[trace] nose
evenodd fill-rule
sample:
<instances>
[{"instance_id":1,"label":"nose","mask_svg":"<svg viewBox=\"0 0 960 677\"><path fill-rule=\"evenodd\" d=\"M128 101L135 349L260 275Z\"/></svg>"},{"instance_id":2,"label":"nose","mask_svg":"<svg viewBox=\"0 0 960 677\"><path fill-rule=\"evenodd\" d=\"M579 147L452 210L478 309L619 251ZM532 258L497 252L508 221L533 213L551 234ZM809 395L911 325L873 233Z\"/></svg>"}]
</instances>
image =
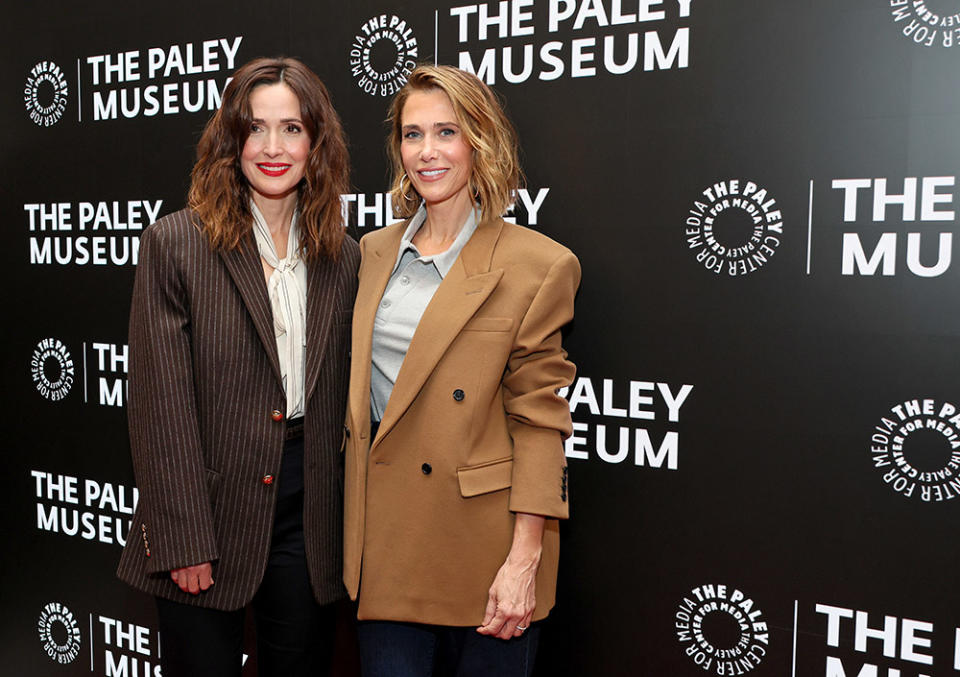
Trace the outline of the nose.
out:
<instances>
[{"instance_id":1,"label":"nose","mask_svg":"<svg viewBox=\"0 0 960 677\"><path fill-rule=\"evenodd\" d=\"M428 162L436 158L436 147L432 135L428 134L424 136L424 138L420 150L420 159L424 162Z\"/></svg>"},{"instance_id":2,"label":"nose","mask_svg":"<svg viewBox=\"0 0 960 677\"><path fill-rule=\"evenodd\" d=\"M267 135L264 151L267 155L272 157L279 155L282 151L281 141L279 132L275 130L271 130Z\"/></svg>"}]
</instances>

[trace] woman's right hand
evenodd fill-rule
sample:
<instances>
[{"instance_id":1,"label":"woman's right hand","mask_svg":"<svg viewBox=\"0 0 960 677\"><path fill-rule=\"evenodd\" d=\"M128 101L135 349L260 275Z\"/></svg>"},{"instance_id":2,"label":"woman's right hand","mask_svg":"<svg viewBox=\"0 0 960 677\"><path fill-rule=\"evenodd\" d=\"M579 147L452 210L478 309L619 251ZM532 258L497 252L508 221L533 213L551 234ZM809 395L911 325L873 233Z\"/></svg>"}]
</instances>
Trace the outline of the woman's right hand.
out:
<instances>
[{"instance_id":1,"label":"woman's right hand","mask_svg":"<svg viewBox=\"0 0 960 677\"><path fill-rule=\"evenodd\" d=\"M212 576L212 566L211 562L204 562L204 563L171 570L170 575L172 580L185 592L196 595L200 592L209 589L214 583Z\"/></svg>"}]
</instances>

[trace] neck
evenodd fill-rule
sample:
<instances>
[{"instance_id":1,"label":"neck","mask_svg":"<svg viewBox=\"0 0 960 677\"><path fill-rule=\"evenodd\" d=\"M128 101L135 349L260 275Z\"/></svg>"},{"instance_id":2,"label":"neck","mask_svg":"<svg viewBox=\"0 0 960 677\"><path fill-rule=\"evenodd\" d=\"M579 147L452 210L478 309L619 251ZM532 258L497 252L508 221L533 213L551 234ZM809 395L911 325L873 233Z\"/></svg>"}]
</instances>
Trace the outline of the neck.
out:
<instances>
[{"instance_id":1,"label":"neck","mask_svg":"<svg viewBox=\"0 0 960 677\"><path fill-rule=\"evenodd\" d=\"M427 218L421 229L425 237L434 242L452 242L459 233L474 205L467 192L462 192L452 198L441 203L426 204Z\"/></svg>"},{"instance_id":2,"label":"neck","mask_svg":"<svg viewBox=\"0 0 960 677\"><path fill-rule=\"evenodd\" d=\"M295 191L285 196L276 198L265 197L254 192L253 200L263 216L269 232L274 236L283 233L288 233L290 225L297 203L297 195Z\"/></svg>"}]
</instances>

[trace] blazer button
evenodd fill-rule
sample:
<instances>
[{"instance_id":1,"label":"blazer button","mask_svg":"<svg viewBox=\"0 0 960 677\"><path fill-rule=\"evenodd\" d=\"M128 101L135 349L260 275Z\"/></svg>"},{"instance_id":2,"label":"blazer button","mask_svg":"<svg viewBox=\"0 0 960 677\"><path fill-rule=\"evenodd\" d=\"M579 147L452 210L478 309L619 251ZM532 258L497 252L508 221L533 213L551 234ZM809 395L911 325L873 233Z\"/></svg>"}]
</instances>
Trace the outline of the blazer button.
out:
<instances>
[{"instance_id":1,"label":"blazer button","mask_svg":"<svg viewBox=\"0 0 960 677\"><path fill-rule=\"evenodd\" d=\"M453 395L454 400L458 402L463 401L465 394L463 390L458 388L459 389L454 390Z\"/></svg>"},{"instance_id":2,"label":"blazer button","mask_svg":"<svg viewBox=\"0 0 960 677\"><path fill-rule=\"evenodd\" d=\"M432 473L432 468L430 464L428 463L423 463L421 467L422 472L424 475L428 475Z\"/></svg>"},{"instance_id":3,"label":"blazer button","mask_svg":"<svg viewBox=\"0 0 960 677\"><path fill-rule=\"evenodd\" d=\"M268 474L264 476L263 475L262 482L264 485L270 485L272 484L274 480L274 476L270 474Z\"/></svg>"},{"instance_id":4,"label":"blazer button","mask_svg":"<svg viewBox=\"0 0 960 677\"><path fill-rule=\"evenodd\" d=\"M279 409L274 409L271 413L271 417L273 421L278 422L283 419L283 414Z\"/></svg>"},{"instance_id":5,"label":"blazer button","mask_svg":"<svg viewBox=\"0 0 960 677\"><path fill-rule=\"evenodd\" d=\"M351 435L351 433L349 427L345 427L345 437L349 439Z\"/></svg>"}]
</instances>

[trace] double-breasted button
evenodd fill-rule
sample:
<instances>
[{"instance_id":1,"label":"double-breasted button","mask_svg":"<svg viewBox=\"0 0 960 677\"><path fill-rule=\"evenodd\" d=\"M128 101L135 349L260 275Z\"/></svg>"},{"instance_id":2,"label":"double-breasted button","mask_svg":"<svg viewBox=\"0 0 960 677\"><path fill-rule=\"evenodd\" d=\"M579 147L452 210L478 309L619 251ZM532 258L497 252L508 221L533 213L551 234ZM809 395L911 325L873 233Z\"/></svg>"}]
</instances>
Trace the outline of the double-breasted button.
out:
<instances>
[{"instance_id":1,"label":"double-breasted button","mask_svg":"<svg viewBox=\"0 0 960 677\"><path fill-rule=\"evenodd\" d=\"M351 433L349 427L345 427L345 431L344 433L346 438L350 439Z\"/></svg>"},{"instance_id":2,"label":"double-breasted button","mask_svg":"<svg viewBox=\"0 0 960 677\"><path fill-rule=\"evenodd\" d=\"M432 466L428 463L423 463L421 467L421 470L424 475L428 475L431 474L432 470Z\"/></svg>"},{"instance_id":3,"label":"double-breasted button","mask_svg":"<svg viewBox=\"0 0 960 677\"><path fill-rule=\"evenodd\" d=\"M461 389L458 388L453 391L453 399L458 402L464 401L465 396L465 392Z\"/></svg>"},{"instance_id":4,"label":"double-breasted button","mask_svg":"<svg viewBox=\"0 0 960 677\"><path fill-rule=\"evenodd\" d=\"M270 415L273 421L278 422L283 419L283 413L277 409L273 409Z\"/></svg>"},{"instance_id":5,"label":"double-breasted button","mask_svg":"<svg viewBox=\"0 0 960 677\"><path fill-rule=\"evenodd\" d=\"M262 481L263 485L271 485L274 481L274 476L270 474L268 474L263 476Z\"/></svg>"}]
</instances>

